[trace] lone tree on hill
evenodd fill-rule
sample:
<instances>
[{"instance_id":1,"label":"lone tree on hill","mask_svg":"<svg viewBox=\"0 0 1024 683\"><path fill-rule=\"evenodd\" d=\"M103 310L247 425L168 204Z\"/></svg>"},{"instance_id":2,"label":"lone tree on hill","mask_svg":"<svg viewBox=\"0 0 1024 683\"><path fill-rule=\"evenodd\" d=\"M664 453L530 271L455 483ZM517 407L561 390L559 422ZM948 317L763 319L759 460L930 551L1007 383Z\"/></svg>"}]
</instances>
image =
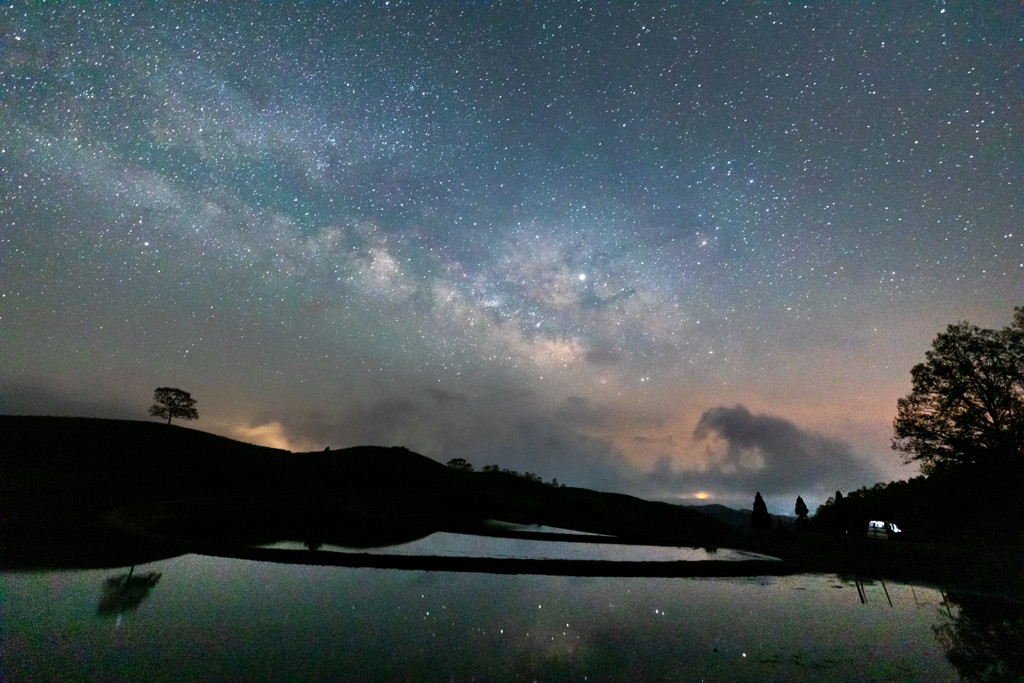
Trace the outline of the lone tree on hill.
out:
<instances>
[{"instance_id":1,"label":"lone tree on hill","mask_svg":"<svg viewBox=\"0 0 1024 683\"><path fill-rule=\"evenodd\" d=\"M768 513L766 505L760 493L756 492L751 519L751 526L755 531L768 530L772 529L772 522L770 514Z\"/></svg>"},{"instance_id":2,"label":"lone tree on hill","mask_svg":"<svg viewBox=\"0 0 1024 683\"><path fill-rule=\"evenodd\" d=\"M913 391L898 401L898 414L894 421L893 449L905 453L905 463L919 461L924 475L957 465L994 464L1024 465L1024 308L1017 306L1012 324L1001 330L981 329L964 321L951 326L936 337L924 363L916 365L911 371Z\"/></svg>"},{"instance_id":3,"label":"lone tree on hill","mask_svg":"<svg viewBox=\"0 0 1024 683\"><path fill-rule=\"evenodd\" d=\"M156 389L154 393L154 405L149 408L149 414L155 417L166 418L168 426L173 418L179 418L185 420L198 420L198 413L195 407L195 401L188 392L176 388L162 387Z\"/></svg>"},{"instance_id":4,"label":"lone tree on hill","mask_svg":"<svg viewBox=\"0 0 1024 683\"><path fill-rule=\"evenodd\" d=\"M447 467L457 470L472 472L474 471L474 466L462 458L453 458L446 463Z\"/></svg>"}]
</instances>

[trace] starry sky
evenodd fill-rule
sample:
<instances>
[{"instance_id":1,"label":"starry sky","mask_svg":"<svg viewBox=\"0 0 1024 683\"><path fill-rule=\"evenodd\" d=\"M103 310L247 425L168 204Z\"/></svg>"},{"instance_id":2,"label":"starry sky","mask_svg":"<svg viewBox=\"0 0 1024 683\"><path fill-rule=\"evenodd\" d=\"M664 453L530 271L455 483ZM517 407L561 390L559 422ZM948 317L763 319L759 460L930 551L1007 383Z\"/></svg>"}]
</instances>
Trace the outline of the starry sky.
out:
<instances>
[{"instance_id":1,"label":"starry sky","mask_svg":"<svg viewBox=\"0 0 1024 683\"><path fill-rule=\"evenodd\" d=\"M897 402L935 335L956 320L1003 328L1024 298L1021 11L1017 3L750 3L393 2L99 3L8 2L0 8L0 412L145 419L156 386L181 387L197 398L201 430L297 451L370 444L403 445L443 462L456 457L556 478L563 483L681 502L718 502L745 508L760 490L773 512L791 512L797 494L813 508L833 492L917 474L889 447Z\"/></svg>"}]
</instances>

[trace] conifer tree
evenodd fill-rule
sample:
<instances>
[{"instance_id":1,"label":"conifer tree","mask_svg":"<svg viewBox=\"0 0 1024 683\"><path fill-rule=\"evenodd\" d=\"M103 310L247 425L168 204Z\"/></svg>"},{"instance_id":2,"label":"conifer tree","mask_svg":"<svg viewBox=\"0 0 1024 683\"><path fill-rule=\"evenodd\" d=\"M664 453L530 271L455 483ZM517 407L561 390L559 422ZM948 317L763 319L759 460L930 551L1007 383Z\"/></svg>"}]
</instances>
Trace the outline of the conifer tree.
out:
<instances>
[{"instance_id":1,"label":"conifer tree","mask_svg":"<svg viewBox=\"0 0 1024 683\"><path fill-rule=\"evenodd\" d=\"M833 531L838 534L842 535L846 533L847 529L847 509L846 502L841 492L837 490L833 507Z\"/></svg>"},{"instance_id":2,"label":"conifer tree","mask_svg":"<svg viewBox=\"0 0 1024 683\"><path fill-rule=\"evenodd\" d=\"M799 521L803 522L806 521L809 511L802 497L798 496L796 500L795 509L795 514Z\"/></svg>"},{"instance_id":3,"label":"conifer tree","mask_svg":"<svg viewBox=\"0 0 1024 683\"><path fill-rule=\"evenodd\" d=\"M751 519L751 526L755 531L770 530L772 527L771 517L767 510L766 504L758 491L755 497Z\"/></svg>"}]
</instances>

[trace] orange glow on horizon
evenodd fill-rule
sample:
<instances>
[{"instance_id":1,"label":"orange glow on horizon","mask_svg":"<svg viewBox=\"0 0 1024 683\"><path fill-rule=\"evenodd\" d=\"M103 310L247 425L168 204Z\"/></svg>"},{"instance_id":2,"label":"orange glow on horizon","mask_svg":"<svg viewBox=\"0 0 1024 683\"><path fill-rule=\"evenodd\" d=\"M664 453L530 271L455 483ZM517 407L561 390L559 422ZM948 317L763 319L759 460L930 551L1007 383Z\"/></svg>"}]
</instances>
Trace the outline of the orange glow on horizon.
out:
<instances>
[{"instance_id":1,"label":"orange glow on horizon","mask_svg":"<svg viewBox=\"0 0 1024 683\"><path fill-rule=\"evenodd\" d=\"M234 438L256 445L269 447L294 452L313 449L303 448L304 444L292 443L280 422L269 422L252 427L237 426L232 429Z\"/></svg>"}]
</instances>

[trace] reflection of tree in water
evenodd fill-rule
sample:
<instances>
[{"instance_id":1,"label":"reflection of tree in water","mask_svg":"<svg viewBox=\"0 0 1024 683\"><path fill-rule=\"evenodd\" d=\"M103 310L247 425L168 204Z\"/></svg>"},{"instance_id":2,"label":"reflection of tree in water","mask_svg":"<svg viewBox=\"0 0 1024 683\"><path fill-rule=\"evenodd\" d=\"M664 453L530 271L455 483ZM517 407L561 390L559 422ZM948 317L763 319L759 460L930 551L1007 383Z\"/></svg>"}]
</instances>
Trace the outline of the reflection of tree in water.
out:
<instances>
[{"instance_id":1,"label":"reflection of tree in water","mask_svg":"<svg viewBox=\"0 0 1024 683\"><path fill-rule=\"evenodd\" d=\"M134 575L134 565L129 573L108 578L104 583L101 597L97 610L97 616L113 616L137 609L140 604L146 598L162 576L160 572L150 572Z\"/></svg>"},{"instance_id":2,"label":"reflection of tree in water","mask_svg":"<svg viewBox=\"0 0 1024 683\"><path fill-rule=\"evenodd\" d=\"M947 594L947 602L959 607L959 613L948 623L935 627L936 638L945 649L948 659L963 677L976 683L1024 681L1024 604L999 596L959 595Z\"/></svg>"}]
</instances>

